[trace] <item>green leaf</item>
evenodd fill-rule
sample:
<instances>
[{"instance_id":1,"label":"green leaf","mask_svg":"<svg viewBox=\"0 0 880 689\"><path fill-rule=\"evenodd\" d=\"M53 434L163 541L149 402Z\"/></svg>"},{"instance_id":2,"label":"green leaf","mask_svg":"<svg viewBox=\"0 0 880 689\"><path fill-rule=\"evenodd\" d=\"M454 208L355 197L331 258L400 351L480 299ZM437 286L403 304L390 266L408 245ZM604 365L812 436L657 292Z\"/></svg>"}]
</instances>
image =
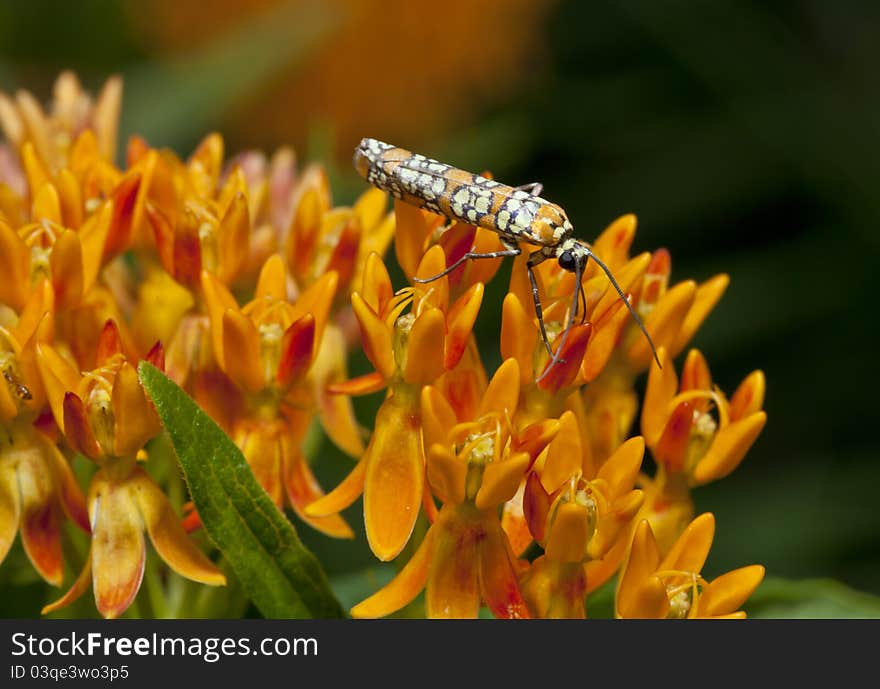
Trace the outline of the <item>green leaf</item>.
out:
<instances>
[{"instance_id":1,"label":"green leaf","mask_svg":"<svg viewBox=\"0 0 880 689\"><path fill-rule=\"evenodd\" d=\"M206 531L231 565L245 592L266 618L327 618L344 616L342 607L331 591L326 575L314 555L303 546L294 528L278 509L255 479L242 453L226 434L183 390L156 368L144 361L138 366L141 381L153 401L175 449L192 497Z\"/></svg>"},{"instance_id":2,"label":"green leaf","mask_svg":"<svg viewBox=\"0 0 880 689\"><path fill-rule=\"evenodd\" d=\"M791 580L780 578L767 578L744 606L750 618L808 619L857 618L880 618L880 597L855 590L838 581L830 579L815 579Z\"/></svg>"}]
</instances>

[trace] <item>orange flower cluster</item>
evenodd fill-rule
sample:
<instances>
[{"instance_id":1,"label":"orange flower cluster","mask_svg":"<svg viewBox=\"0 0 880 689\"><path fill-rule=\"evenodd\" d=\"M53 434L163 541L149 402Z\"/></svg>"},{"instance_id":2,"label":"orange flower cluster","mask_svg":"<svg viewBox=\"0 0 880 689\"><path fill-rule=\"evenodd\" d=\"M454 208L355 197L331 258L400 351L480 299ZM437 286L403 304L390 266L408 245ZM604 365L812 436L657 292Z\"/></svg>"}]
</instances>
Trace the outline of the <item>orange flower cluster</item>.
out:
<instances>
[{"instance_id":1,"label":"orange flower cluster","mask_svg":"<svg viewBox=\"0 0 880 689\"><path fill-rule=\"evenodd\" d=\"M24 548L40 575L55 586L63 583L62 524L67 518L92 536L88 560L67 594L45 610L61 609L93 585L98 611L114 618L131 606L145 570L145 532L163 561L186 578L216 586L226 578L187 533L200 527L197 509L189 504L182 519L143 465L161 426L135 372L139 358L164 368L235 440L270 499L329 537L351 538L355 535L340 513L362 495L367 542L378 560L395 560L417 533L412 556L388 585L351 609L354 617L392 614L424 592L428 617L476 617L484 604L496 618L586 617L585 597L619 573L615 613L620 617L733 617L764 576L761 566L745 567L707 582L700 575L715 532L711 513L696 517L690 489L726 475L738 465L763 428L764 377L751 373L730 399L713 385L704 356L692 349L677 377L674 362L722 295L728 277L669 285L671 262L666 250L630 256L636 218L624 215L601 234L592 249L609 266L658 348L661 369L606 275L590 265L583 276L584 320L561 342L576 278L549 260L536 269L548 339L562 348L553 367L542 340L522 257L515 262L501 310L500 367L488 373L474 336L486 284L497 272L500 260L474 261L425 284L468 251L498 250L498 236L397 202L390 214L384 194L370 188L350 207L335 206L321 167L298 168L292 151L282 149L269 159L253 151L225 161L222 138L212 133L185 159L132 137L121 170L113 158L121 86L112 79L94 102L66 73L47 112L27 93L0 97L0 121L8 139L0 182L0 318L0 543L1 562L20 528ZM339 486L325 494L312 473L303 448L312 420L357 464ZM385 393L368 438L355 419L351 397ZM410 285L395 289L383 258L391 240ZM376 371L349 379L346 355L359 344ZM639 436L630 435L639 406L634 383L650 367ZM84 492L70 468L76 454L96 465ZM642 470L647 446L657 467L652 477Z\"/></svg>"}]
</instances>

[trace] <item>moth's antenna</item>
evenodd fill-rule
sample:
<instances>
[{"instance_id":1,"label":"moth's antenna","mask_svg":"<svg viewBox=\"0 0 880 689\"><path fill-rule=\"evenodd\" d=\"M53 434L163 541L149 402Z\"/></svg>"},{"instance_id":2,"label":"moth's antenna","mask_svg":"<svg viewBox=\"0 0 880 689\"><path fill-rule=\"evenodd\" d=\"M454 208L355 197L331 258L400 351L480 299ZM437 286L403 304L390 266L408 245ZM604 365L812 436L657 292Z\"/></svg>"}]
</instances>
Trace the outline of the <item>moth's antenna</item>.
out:
<instances>
[{"instance_id":1,"label":"moth's antenna","mask_svg":"<svg viewBox=\"0 0 880 689\"><path fill-rule=\"evenodd\" d=\"M552 353L551 359L544 371L536 380L536 384L543 380L557 363L564 360L560 359L560 356L576 317L579 297L581 293L581 284L583 264L580 260L575 260L575 281L576 285L572 300L566 325L558 345L555 352Z\"/></svg>"},{"instance_id":2,"label":"moth's antenna","mask_svg":"<svg viewBox=\"0 0 880 689\"><path fill-rule=\"evenodd\" d=\"M605 274L625 304L635 322L647 340L651 349L655 362L662 368L656 348L652 339L638 314L613 276L609 268L592 252L590 248L584 245L587 252L599 266Z\"/></svg>"}]
</instances>

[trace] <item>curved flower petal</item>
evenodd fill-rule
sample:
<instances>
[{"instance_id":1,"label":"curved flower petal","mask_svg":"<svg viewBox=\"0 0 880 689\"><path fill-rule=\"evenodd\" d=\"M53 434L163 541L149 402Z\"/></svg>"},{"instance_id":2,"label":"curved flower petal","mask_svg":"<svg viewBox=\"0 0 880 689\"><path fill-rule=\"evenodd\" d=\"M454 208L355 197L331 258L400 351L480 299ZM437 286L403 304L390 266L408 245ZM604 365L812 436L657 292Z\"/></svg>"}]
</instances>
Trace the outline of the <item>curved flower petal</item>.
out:
<instances>
[{"instance_id":1,"label":"curved flower petal","mask_svg":"<svg viewBox=\"0 0 880 689\"><path fill-rule=\"evenodd\" d=\"M621 495L625 492L631 490L634 485L643 461L645 449L644 437L636 436L629 439L614 452L606 461L598 471L597 478L607 481L608 485L608 495L615 497Z\"/></svg>"},{"instance_id":2,"label":"curved flower petal","mask_svg":"<svg viewBox=\"0 0 880 689\"><path fill-rule=\"evenodd\" d=\"M340 512L350 506L364 491L364 486L369 458L369 447L354 468L342 482L330 492L304 508L304 513L311 517L325 517Z\"/></svg>"},{"instance_id":3,"label":"curved flower petal","mask_svg":"<svg viewBox=\"0 0 880 689\"><path fill-rule=\"evenodd\" d=\"M420 408L421 410L424 447L430 449L435 443L443 444L450 430L456 425L457 420L455 412L449 403L435 386L424 386L421 392Z\"/></svg>"},{"instance_id":4,"label":"curved flower petal","mask_svg":"<svg viewBox=\"0 0 880 689\"><path fill-rule=\"evenodd\" d=\"M250 251L249 243L251 231L250 218L247 199L244 193L238 191L233 198L221 220L217 228L218 270L219 279L227 284L231 283L241 270Z\"/></svg>"},{"instance_id":5,"label":"curved flower petal","mask_svg":"<svg viewBox=\"0 0 880 689\"><path fill-rule=\"evenodd\" d=\"M252 321L236 309L227 309L223 316L223 355L224 370L232 380L250 392L257 392L265 387L265 379L263 375L259 333Z\"/></svg>"},{"instance_id":6,"label":"curved flower petal","mask_svg":"<svg viewBox=\"0 0 880 689\"><path fill-rule=\"evenodd\" d=\"M50 474L46 470L45 462L35 448L28 448L25 456L19 457L18 486L21 498L21 531L22 543L27 555L34 567L45 580L56 586L60 586L63 579L63 560L61 544L61 519L60 510L55 500L54 489Z\"/></svg>"},{"instance_id":7,"label":"curved flower petal","mask_svg":"<svg viewBox=\"0 0 880 689\"><path fill-rule=\"evenodd\" d=\"M702 569L709 552L714 537L715 523L714 514L706 512L700 515L693 520L679 537L659 566L659 570L679 570L687 572L699 573Z\"/></svg>"},{"instance_id":8,"label":"curved flower petal","mask_svg":"<svg viewBox=\"0 0 880 689\"><path fill-rule=\"evenodd\" d=\"M604 369L617 347L621 333L629 320L630 315L623 300L618 299L607 311L598 318L594 324L594 332L588 344L581 368L581 376L584 382L592 382Z\"/></svg>"},{"instance_id":9,"label":"curved flower petal","mask_svg":"<svg viewBox=\"0 0 880 689\"><path fill-rule=\"evenodd\" d=\"M620 576L615 603L617 617L626 618L664 618L669 605L665 586L661 580L653 575L660 561L660 557L656 542L647 520L642 520L636 527L628 559Z\"/></svg>"},{"instance_id":10,"label":"curved flower petal","mask_svg":"<svg viewBox=\"0 0 880 689\"><path fill-rule=\"evenodd\" d=\"M734 570L720 576L711 581L703 591L699 599L699 615L716 617L728 615L735 612L752 594L762 581L765 573L765 568L760 565L751 565Z\"/></svg>"},{"instance_id":11,"label":"curved flower petal","mask_svg":"<svg viewBox=\"0 0 880 689\"><path fill-rule=\"evenodd\" d=\"M433 529L429 529L425 537L412 557L394 579L377 592L352 608L350 612L353 618L370 618L383 617L396 611L408 604L416 597L425 586L428 576L429 568L433 555Z\"/></svg>"},{"instance_id":12,"label":"curved flower petal","mask_svg":"<svg viewBox=\"0 0 880 689\"><path fill-rule=\"evenodd\" d=\"M532 382L535 348L538 338L538 333L525 309L517 296L510 292L503 300L500 342L501 355L505 360L513 358L519 362L520 381L522 385Z\"/></svg>"},{"instance_id":13,"label":"curved flower petal","mask_svg":"<svg viewBox=\"0 0 880 689\"><path fill-rule=\"evenodd\" d=\"M327 392L331 395L336 395L359 396L370 394L380 391L386 386L386 381L380 372L376 371L374 372L339 382L332 383L327 386Z\"/></svg>"},{"instance_id":14,"label":"curved flower petal","mask_svg":"<svg viewBox=\"0 0 880 689\"><path fill-rule=\"evenodd\" d=\"M281 352L276 379L281 386L286 386L302 376L311 366L315 342L315 320L312 314L308 313L292 324L284 333L281 343Z\"/></svg>"},{"instance_id":15,"label":"curved flower petal","mask_svg":"<svg viewBox=\"0 0 880 689\"><path fill-rule=\"evenodd\" d=\"M701 484L722 478L732 472L741 462L765 426L767 417L766 413L761 411L733 423L721 429L717 432L709 449L694 469L693 478L696 483Z\"/></svg>"},{"instance_id":16,"label":"curved flower petal","mask_svg":"<svg viewBox=\"0 0 880 689\"><path fill-rule=\"evenodd\" d=\"M531 471L526 480L522 497L522 511L532 537L539 542L544 542L546 533L547 518L552 502L551 495L545 490L537 473Z\"/></svg>"},{"instance_id":17,"label":"curved flower petal","mask_svg":"<svg viewBox=\"0 0 880 689\"><path fill-rule=\"evenodd\" d=\"M675 395L678 387L678 379L665 348L660 347L657 352L662 368L654 361L651 365L642 409L641 422L642 434L649 446L654 446L663 432L668 418L668 406Z\"/></svg>"},{"instance_id":18,"label":"curved flower petal","mask_svg":"<svg viewBox=\"0 0 880 689\"><path fill-rule=\"evenodd\" d=\"M394 200L394 213L396 221L396 229L394 245L397 260L406 275L413 275L416 271L424 252L425 242L436 223L429 220L429 215L413 205L399 200Z\"/></svg>"},{"instance_id":19,"label":"curved flower petal","mask_svg":"<svg viewBox=\"0 0 880 689\"><path fill-rule=\"evenodd\" d=\"M517 573L512 562L512 557L505 534L496 520L492 519L486 525L484 537L478 544L479 584L481 595L487 606L494 616L499 619L528 619L530 614L518 584Z\"/></svg>"},{"instance_id":20,"label":"curved flower petal","mask_svg":"<svg viewBox=\"0 0 880 689\"><path fill-rule=\"evenodd\" d=\"M64 394L63 411L63 431L69 443L74 450L81 453L94 460L98 459L105 453L96 440L88 420L86 409L81 399L74 392L68 392Z\"/></svg>"},{"instance_id":21,"label":"curved flower petal","mask_svg":"<svg viewBox=\"0 0 880 689\"><path fill-rule=\"evenodd\" d=\"M41 454L49 464L57 487L61 504L69 519L86 533L91 532L85 498L67 460L61 453L53 442L41 433L34 433L33 440L38 446Z\"/></svg>"},{"instance_id":22,"label":"curved flower petal","mask_svg":"<svg viewBox=\"0 0 880 689\"><path fill-rule=\"evenodd\" d=\"M481 401L476 417L481 417L493 412L497 413L502 420L506 415L511 419L516 415L520 392L520 374L519 365L515 357L505 360L498 368L490 381Z\"/></svg>"},{"instance_id":23,"label":"curved flower petal","mask_svg":"<svg viewBox=\"0 0 880 689\"><path fill-rule=\"evenodd\" d=\"M445 504L457 504L465 501L465 486L468 467L467 463L454 456L448 448L440 445L435 444L429 447L426 462L426 468L429 485L435 496Z\"/></svg>"},{"instance_id":24,"label":"curved flower petal","mask_svg":"<svg viewBox=\"0 0 880 689\"><path fill-rule=\"evenodd\" d=\"M21 309L27 299L30 280L30 250L18 234L9 224L0 219L0 275L5 276L0 282L0 302L8 304L17 310Z\"/></svg>"},{"instance_id":25,"label":"curved flower petal","mask_svg":"<svg viewBox=\"0 0 880 689\"><path fill-rule=\"evenodd\" d=\"M397 399L394 395L384 401L377 414L374 433L366 452L369 459L365 477L364 498L364 515L367 539L373 552L380 560L387 561L397 556L409 540L419 512L424 484L425 461L423 455L419 414L417 408Z\"/></svg>"},{"instance_id":26,"label":"curved flower petal","mask_svg":"<svg viewBox=\"0 0 880 689\"><path fill-rule=\"evenodd\" d=\"M512 450L527 452L533 463L540 454L557 435L560 425L559 421L555 419L545 419L531 424L517 433L513 439Z\"/></svg>"},{"instance_id":27,"label":"curved flower petal","mask_svg":"<svg viewBox=\"0 0 880 689\"><path fill-rule=\"evenodd\" d=\"M542 372L540 380L537 384L540 389L556 393L572 383L579 372L586 349L592 333L592 326L589 322L572 328L560 352L560 358L552 368L548 370L551 364L549 360ZM558 351L559 344L554 351Z\"/></svg>"},{"instance_id":28,"label":"curved flower petal","mask_svg":"<svg viewBox=\"0 0 880 689\"><path fill-rule=\"evenodd\" d=\"M765 395L766 383L763 371L757 370L748 375L737 389L730 401L730 420L734 422L743 419L752 414L762 410Z\"/></svg>"},{"instance_id":29,"label":"curved flower petal","mask_svg":"<svg viewBox=\"0 0 880 689\"><path fill-rule=\"evenodd\" d=\"M448 330L445 341L444 366L447 370L454 368L460 361L468 343L482 300L484 292L484 287L482 283L476 283L465 292L452 306L446 319Z\"/></svg>"},{"instance_id":30,"label":"curved flower petal","mask_svg":"<svg viewBox=\"0 0 880 689\"><path fill-rule=\"evenodd\" d=\"M548 558L561 562L580 562L584 559L591 534L590 517L585 507L572 502L568 502L559 505L552 517L546 537L546 545L545 552Z\"/></svg>"},{"instance_id":31,"label":"curved flower petal","mask_svg":"<svg viewBox=\"0 0 880 689\"><path fill-rule=\"evenodd\" d=\"M385 314L387 305L394 295L390 276L380 255L376 253L370 253L366 260L363 272L363 285L360 291L362 298L374 313L381 317Z\"/></svg>"},{"instance_id":32,"label":"curved flower petal","mask_svg":"<svg viewBox=\"0 0 880 689\"><path fill-rule=\"evenodd\" d=\"M282 440L282 467L284 484L291 507L301 519L317 530L331 537L349 539L353 539L355 535L351 528L339 514L334 514L324 517L312 517L305 512L305 507L324 496L324 492L312 472L307 462L289 436L285 436Z\"/></svg>"},{"instance_id":33,"label":"curved flower petal","mask_svg":"<svg viewBox=\"0 0 880 689\"><path fill-rule=\"evenodd\" d=\"M694 281L686 281L676 285L663 295L645 320L645 327L656 347L665 347L669 349L673 344L694 301L697 287ZM648 339L636 329L631 332L635 339L626 351L626 355L632 366L639 370L647 368L653 358Z\"/></svg>"},{"instance_id":34,"label":"curved flower petal","mask_svg":"<svg viewBox=\"0 0 880 689\"><path fill-rule=\"evenodd\" d=\"M657 462L662 464L671 472L680 472L684 470L694 416L694 401L685 401L678 404L673 410L659 439L652 449L653 456Z\"/></svg>"},{"instance_id":35,"label":"curved flower petal","mask_svg":"<svg viewBox=\"0 0 880 689\"><path fill-rule=\"evenodd\" d=\"M83 595L88 589L92 579L91 552L82 570L69 590L59 599L43 607L40 614L45 615L68 606Z\"/></svg>"},{"instance_id":36,"label":"curved flower petal","mask_svg":"<svg viewBox=\"0 0 880 689\"><path fill-rule=\"evenodd\" d=\"M13 463L5 460L0 460L0 564L4 560L15 539L20 520L21 508L21 502L16 473Z\"/></svg>"},{"instance_id":37,"label":"curved flower petal","mask_svg":"<svg viewBox=\"0 0 880 689\"><path fill-rule=\"evenodd\" d=\"M224 332L223 322L225 312L229 310L238 310L238 305L234 297L226 286L222 284L216 276L208 271L201 271L201 284L210 321L212 342L216 359L222 369L225 364L225 359L223 346Z\"/></svg>"},{"instance_id":38,"label":"curved flower petal","mask_svg":"<svg viewBox=\"0 0 880 689\"><path fill-rule=\"evenodd\" d=\"M682 324L674 341L669 347L673 358L685 348L701 325L723 295L730 281L729 276L725 274L720 274L703 283L698 287L692 304Z\"/></svg>"},{"instance_id":39,"label":"curved flower petal","mask_svg":"<svg viewBox=\"0 0 880 689\"><path fill-rule=\"evenodd\" d=\"M154 547L162 559L178 574L194 581L213 586L225 585L226 579L222 573L201 551L187 535L179 518L175 513L167 497L142 469L136 468L127 481L128 485Z\"/></svg>"},{"instance_id":40,"label":"curved flower petal","mask_svg":"<svg viewBox=\"0 0 880 689\"><path fill-rule=\"evenodd\" d=\"M613 221L597 238L592 244L593 251L613 270L627 262L628 253L637 228L637 218L635 214L630 213L621 216Z\"/></svg>"},{"instance_id":41,"label":"curved flower petal","mask_svg":"<svg viewBox=\"0 0 880 689\"><path fill-rule=\"evenodd\" d=\"M61 309L70 309L77 305L82 297L84 289L84 272L82 246L78 234L71 230L66 230L58 237L53 246L50 261L52 281L56 302Z\"/></svg>"},{"instance_id":42,"label":"curved flower petal","mask_svg":"<svg viewBox=\"0 0 880 689\"><path fill-rule=\"evenodd\" d=\"M94 477L90 497L93 515L91 557L94 591L97 608L104 618L118 618L132 603L140 587L145 565L145 545L143 520L130 493L126 484L113 483L101 472Z\"/></svg>"},{"instance_id":43,"label":"curved flower petal","mask_svg":"<svg viewBox=\"0 0 880 689\"><path fill-rule=\"evenodd\" d=\"M286 300L287 296L287 279L286 272L283 261L279 255L274 254L266 260L261 269L255 291L254 298L256 300L268 298L281 301Z\"/></svg>"},{"instance_id":44,"label":"curved flower petal","mask_svg":"<svg viewBox=\"0 0 880 689\"><path fill-rule=\"evenodd\" d=\"M360 326L362 343L366 356L385 380L389 379L394 375L396 368L392 352L392 333L381 318L376 314L359 293L355 292L351 297L352 308Z\"/></svg>"},{"instance_id":45,"label":"curved flower petal","mask_svg":"<svg viewBox=\"0 0 880 689\"><path fill-rule=\"evenodd\" d=\"M553 493L574 475L581 471L584 454L583 449L580 430L575 416L571 411L567 411L559 418L559 431L550 443L546 459L540 473L542 485L548 493Z\"/></svg>"},{"instance_id":46,"label":"curved flower petal","mask_svg":"<svg viewBox=\"0 0 880 689\"><path fill-rule=\"evenodd\" d=\"M149 439L159 433L161 426L155 410L140 384L137 371L126 361L119 369L114 380L111 397L111 403L114 415L115 441L114 453L118 456L124 456L135 453L144 446Z\"/></svg>"},{"instance_id":47,"label":"curved flower petal","mask_svg":"<svg viewBox=\"0 0 880 689\"><path fill-rule=\"evenodd\" d=\"M426 588L425 606L427 618L477 618L480 606L480 592L478 550L478 543L487 537L482 523L469 518L462 518L457 511L457 506L449 505L443 508L438 519L432 527L434 534L433 550Z\"/></svg>"},{"instance_id":48,"label":"curved flower petal","mask_svg":"<svg viewBox=\"0 0 880 689\"><path fill-rule=\"evenodd\" d=\"M482 482L475 501L477 508L482 510L489 509L502 504L513 497L522 481L530 462L530 456L522 451L503 461L488 463L484 470Z\"/></svg>"}]
</instances>

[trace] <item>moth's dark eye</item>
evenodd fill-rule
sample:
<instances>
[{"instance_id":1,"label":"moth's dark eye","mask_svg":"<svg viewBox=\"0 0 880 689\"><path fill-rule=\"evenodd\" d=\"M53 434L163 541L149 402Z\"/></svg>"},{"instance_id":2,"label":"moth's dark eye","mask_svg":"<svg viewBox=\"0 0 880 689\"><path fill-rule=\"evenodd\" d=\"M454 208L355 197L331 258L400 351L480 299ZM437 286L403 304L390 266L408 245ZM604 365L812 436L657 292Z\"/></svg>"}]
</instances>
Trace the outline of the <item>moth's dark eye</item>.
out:
<instances>
[{"instance_id":1,"label":"moth's dark eye","mask_svg":"<svg viewBox=\"0 0 880 689\"><path fill-rule=\"evenodd\" d=\"M558 258L558 262L560 267L565 270L570 272L574 272L575 268L575 259L573 255L570 251L566 250L561 253Z\"/></svg>"}]
</instances>

